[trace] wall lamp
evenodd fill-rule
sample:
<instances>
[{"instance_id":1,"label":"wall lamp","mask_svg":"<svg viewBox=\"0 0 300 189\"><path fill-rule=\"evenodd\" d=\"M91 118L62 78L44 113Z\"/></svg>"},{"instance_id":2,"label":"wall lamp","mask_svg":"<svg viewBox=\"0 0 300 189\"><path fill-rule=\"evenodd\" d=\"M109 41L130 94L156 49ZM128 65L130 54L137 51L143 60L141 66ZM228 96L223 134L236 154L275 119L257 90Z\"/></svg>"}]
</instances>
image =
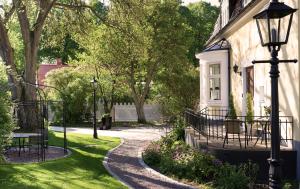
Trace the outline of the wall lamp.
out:
<instances>
[{"instance_id":1,"label":"wall lamp","mask_svg":"<svg viewBox=\"0 0 300 189\"><path fill-rule=\"evenodd\" d=\"M235 64L233 67L233 69L234 73L239 74L241 77L242 73L242 72L237 70L239 69L238 65Z\"/></svg>"}]
</instances>

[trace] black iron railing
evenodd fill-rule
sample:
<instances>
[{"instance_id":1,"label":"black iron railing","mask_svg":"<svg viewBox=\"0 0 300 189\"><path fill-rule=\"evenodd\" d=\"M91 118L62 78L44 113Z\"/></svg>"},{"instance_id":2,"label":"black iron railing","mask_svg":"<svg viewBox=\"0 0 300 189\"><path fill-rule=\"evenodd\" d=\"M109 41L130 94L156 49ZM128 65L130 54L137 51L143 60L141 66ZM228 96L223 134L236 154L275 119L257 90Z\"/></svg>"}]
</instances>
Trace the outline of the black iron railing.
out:
<instances>
[{"instance_id":1,"label":"black iron railing","mask_svg":"<svg viewBox=\"0 0 300 189\"><path fill-rule=\"evenodd\" d=\"M231 139L233 140L238 139L241 147L242 146L246 148L251 147L255 147L259 144L268 148L270 147L271 131L270 120L268 116L253 116L249 117L243 116L239 116L235 119L228 119L228 109L225 107L221 107L217 108L205 108L198 112L193 112L195 111L189 109L185 111L184 117L187 125L193 128L194 132L199 134L199 139L205 140L208 146L210 140L216 140L224 143L223 146ZM291 143L293 139L293 116L280 116L280 123L281 145L288 147L289 142Z\"/></svg>"}]
</instances>

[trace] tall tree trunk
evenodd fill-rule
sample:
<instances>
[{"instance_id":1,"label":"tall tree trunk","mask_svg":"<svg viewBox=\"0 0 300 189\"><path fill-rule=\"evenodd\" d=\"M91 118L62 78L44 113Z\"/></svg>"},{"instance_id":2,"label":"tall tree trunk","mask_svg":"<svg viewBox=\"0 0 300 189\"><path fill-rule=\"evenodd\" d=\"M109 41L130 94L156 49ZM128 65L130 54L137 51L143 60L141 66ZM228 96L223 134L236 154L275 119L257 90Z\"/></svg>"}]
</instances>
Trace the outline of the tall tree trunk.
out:
<instances>
[{"instance_id":1,"label":"tall tree trunk","mask_svg":"<svg viewBox=\"0 0 300 189\"><path fill-rule=\"evenodd\" d=\"M25 71L23 76L24 82L21 99L21 106L24 106L19 109L20 116L19 114L19 119L23 120L21 126L20 124L21 129L25 130L29 130L32 131L39 128L39 121L41 121L38 116L40 115L39 112L37 94L36 88L30 84L35 84L36 82L37 60L37 48L36 46L32 46L29 51L25 53Z\"/></svg>"},{"instance_id":2,"label":"tall tree trunk","mask_svg":"<svg viewBox=\"0 0 300 189\"><path fill-rule=\"evenodd\" d=\"M146 123L146 119L144 111L144 100L141 100L135 99L135 105L138 118L138 123Z\"/></svg>"}]
</instances>

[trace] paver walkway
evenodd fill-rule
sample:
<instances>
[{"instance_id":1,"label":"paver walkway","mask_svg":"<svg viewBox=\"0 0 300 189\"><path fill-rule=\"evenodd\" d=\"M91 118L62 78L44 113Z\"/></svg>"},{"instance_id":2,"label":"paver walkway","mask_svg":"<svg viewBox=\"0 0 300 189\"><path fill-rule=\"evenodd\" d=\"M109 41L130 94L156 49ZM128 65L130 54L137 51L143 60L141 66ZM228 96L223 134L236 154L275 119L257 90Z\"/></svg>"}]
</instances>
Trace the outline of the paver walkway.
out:
<instances>
[{"instance_id":1,"label":"paver walkway","mask_svg":"<svg viewBox=\"0 0 300 189\"><path fill-rule=\"evenodd\" d=\"M163 129L156 128L150 127L128 128L119 127L121 128L114 128L108 131L106 130L99 130L98 133L99 136L107 136L118 137L123 138L124 141L122 145L121 145L110 153L107 159L107 165L111 171L128 185L133 188L138 189L191 189L191 187L177 183L172 182L163 178L158 175L151 172L142 166L139 162L138 154L140 150L145 149L149 144L152 140L157 140L164 134ZM90 129L76 128L68 128L67 132L71 132L91 134L94 132ZM58 131L63 128L57 127L52 127L52 129Z\"/></svg>"}]
</instances>

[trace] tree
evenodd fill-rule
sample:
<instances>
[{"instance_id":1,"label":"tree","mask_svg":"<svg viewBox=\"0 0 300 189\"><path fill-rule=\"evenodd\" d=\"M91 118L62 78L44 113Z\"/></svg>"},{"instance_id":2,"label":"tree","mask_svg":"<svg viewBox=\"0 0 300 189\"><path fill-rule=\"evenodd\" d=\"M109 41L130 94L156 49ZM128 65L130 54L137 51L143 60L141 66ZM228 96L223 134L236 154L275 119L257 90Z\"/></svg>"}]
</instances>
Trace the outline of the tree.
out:
<instances>
[{"instance_id":1,"label":"tree","mask_svg":"<svg viewBox=\"0 0 300 189\"><path fill-rule=\"evenodd\" d=\"M121 73L125 76L127 84L130 89L135 104L138 117L138 122L142 123L146 121L144 111L144 106L145 100L150 90L150 86L154 81L159 71L167 68L171 65L175 64L184 66L187 51L189 46L190 38L190 29L185 20L179 12L180 5L180 1L168 0L164 1L156 0L147 1L129 0L120 2L116 1L111 4L111 8L108 14L109 23L114 23L118 29L111 29L107 35L107 45L114 55L116 61L122 69Z\"/></svg>"},{"instance_id":2,"label":"tree","mask_svg":"<svg viewBox=\"0 0 300 189\"><path fill-rule=\"evenodd\" d=\"M83 72L81 72L77 69L72 67L67 67L63 68L50 71L47 75L46 81L46 85L53 86L59 90L52 90L51 88L47 88L48 98L53 98L51 99L58 100L63 99L66 106L65 108L66 114L66 121L69 123L76 123L80 122L84 119L85 115L90 113L90 109L88 105L88 101L90 101L92 92L92 87L90 81L90 76ZM52 107L55 113L55 120L61 120L62 116L63 107L61 103L55 103ZM63 91L63 94L57 91Z\"/></svg>"},{"instance_id":3,"label":"tree","mask_svg":"<svg viewBox=\"0 0 300 189\"><path fill-rule=\"evenodd\" d=\"M11 90L13 100L18 101L33 101L37 99L36 93L34 88L28 85L24 84L23 80L30 83L36 83L36 72L38 64L38 51L43 30L47 18L53 8L66 8L78 10L85 8L91 9L93 13L97 14L95 9L78 0L40 0L36 1L18 0L12 0L12 3L3 4L1 7L3 14L0 15L0 56L7 67L8 80L11 84L13 86ZM21 35L23 48L24 48L23 55L24 64L22 73L18 72L17 66L17 62L11 39L9 24L14 21L14 18L18 24ZM18 124L22 127L26 127L30 129L34 129L37 123L34 109L30 108L22 108L18 113L20 123Z\"/></svg>"},{"instance_id":4,"label":"tree","mask_svg":"<svg viewBox=\"0 0 300 189\"><path fill-rule=\"evenodd\" d=\"M176 115L184 111L185 108L195 108L199 100L199 73L197 69L198 65L198 61L195 57L196 53L203 50L206 42L210 36L211 32L213 31L213 27L218 15L218 8L210 5L209 3L203 2L191 4L187 7L181 6L179 10L181 15L185 18L192 29L191 36L192 40L190 44L189 49L186 53L185 64L178 62L170 65L168 68L158 72L157 80L159 91L156 97L162 106L164 114L171 115Z\"/></svg>"},{"instance_id":5,"label":"tree","mask_svg":"<svg viewBox=\"0 0 300 189\"><path fill-rule=\"evenodd\" d=\"M107 41L106 36L106 32L110 29L106 26L95 23L88 28L86 28L87 34L84 36L76 34L75 37L81 48L85 48L85 52L77 53L77 60L70 61L70 64L78 66L92 77L95 77L97 81L97 94L100 94L99 98L103 101L105 114L111 113L111 110L115 101L116 100L125 95L124 91L127 91L123 85L119 85L124 82L124 79L120 73L120 69L119 64L115 63L115 60L106 45ZM97 43L94 42L97 41Z\"/></svg>"},{"instance_id":6,"label":"tree","mask_svg":"<svg viewBox=\"0 0 300 189\"><path fill-rule=\"evenodd\" d=\"M188 7L181 7L180 11L183 16L187 19L190 26L192 27L194 39L192 44L190 47L188 55L189 59L195 64L193 65L198 65L198 61L195 57L195 54L200 52L204 49L206 41L208 40L214 28L214 25L218 17L219 13L219 8L211 5L212 4L202 1L199 2L191 4L189 4Z\"/></svg>"},{"instance_id":7,"label":"tree","mask_svg":"<svg viewBox=\"0 0 300 189\"><path fill-rule=\"evenodd\" d=\"M184 66L179 65L171 69L159 73L157 81L159 84L159 91L158 96L155 97L162 106L163 113L168 116L177 115L184 111L187 107L188 108L194 109L198 102L199 98L199 72L191 63L187 61L188 65Z\"/></svg>"}]
</instances>

